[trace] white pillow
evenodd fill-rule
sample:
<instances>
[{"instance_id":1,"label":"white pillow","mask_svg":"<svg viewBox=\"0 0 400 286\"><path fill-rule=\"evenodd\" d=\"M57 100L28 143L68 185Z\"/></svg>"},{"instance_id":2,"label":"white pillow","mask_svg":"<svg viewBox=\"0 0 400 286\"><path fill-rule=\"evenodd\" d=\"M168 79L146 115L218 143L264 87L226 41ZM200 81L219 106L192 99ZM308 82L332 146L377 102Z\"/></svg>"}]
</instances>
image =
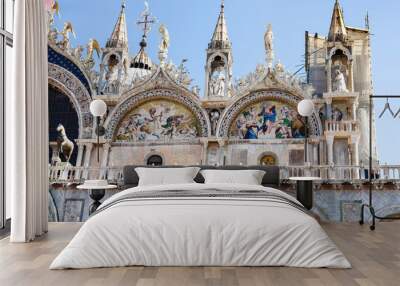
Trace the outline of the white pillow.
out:
<instances>
[{"instance_id":1,"label":"white pillow","mask_svg":"<svg viewBox=\"0 0 400 286\"><path fill-rule=\"evenodd\" d=\"M235 184L258 185L262 185L262 180L265 174L265 171L257 170L214 170L211 169L207 170L203 170L200 172L204 178L206 184L219 183Z\"/></svg>"},{"instance_id":2,"label":"white pillow","mask_svg":"<svg viewBox=\"0 0 400 286\"><path fill-rule=\"evenodd\" d=\"M181 184L194 183L194 179L199 172L200 168L196 167L178 168L149 168L139 167L135 169L139 177L139 181L138 185L141 186L162 185L171 184Z\"/></svg>"}]
</instances>

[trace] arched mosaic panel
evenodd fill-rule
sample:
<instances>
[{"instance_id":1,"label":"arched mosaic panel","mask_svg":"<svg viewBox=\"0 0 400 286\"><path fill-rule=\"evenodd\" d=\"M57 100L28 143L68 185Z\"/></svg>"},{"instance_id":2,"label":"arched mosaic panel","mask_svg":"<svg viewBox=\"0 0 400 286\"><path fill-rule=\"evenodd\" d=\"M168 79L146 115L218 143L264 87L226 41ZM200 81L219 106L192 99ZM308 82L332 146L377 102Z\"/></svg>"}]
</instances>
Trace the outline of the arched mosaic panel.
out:
<instances>
[{"instance_id":1,"label":"arched mosaic panel","mask_svg":"<svg viewBox=\"0 0 400 286\"><path fill-rule=\"evenodd\" d=\"M187 108L196 120L196 124L198 124L197 137L206 137L209 135L210 125L205 110L202 109L200 103L192 97L186 94L167 89L153 89L137 94L133 94L131 95L117 106L110 115L105 124L106 128L106 133L105 137L108 139L115 139L119 126L129 112L130 113L136 107L148 102L159 100L165 100L171 103Z\"/></svg>"},{"instance_id":2,"label":"arched mosaic panel","mask_svg":"<svg viewBox=\"0 0 400 286\"><path fill-rule=\"evenodd\" d=\"M114 139L117 142L130 142L160 140L178 140L193 139L197 137L201 134L201 128L198 120L189 108L176 102L165 99L158 99L145 102L133 108L122 120L118 126Z\"/></svg>"},{"instance_id":3,"label":"arched mosaic panel","mask_svg":"<svg viewBox=\"0 0 400 286\"><path fill-rule=\"evenodd\" d=\"M292 106L284 103L272 100L265 100L251 104L243 109L236 118L232 121L229 132L229 137L241 139L280 139L303 138L305 137L305 124L303 119Z\"/></svg>"},{"instance_id":4,"label":"arched mosaic panel","mask_svg":"<svg viewBox=\"0 0 400 286\"><path fill-rule=\"evenodd\" d=\"M238 99L225 111L218 126L218 137L230 137L240 139L269 139L273 138L280 139L303 138L305 133L304 126L304 119L297 114L296 107L301 98L280 90L264 90L251 93ZM311 135L320 136L322 130L322 126L318 117L318 113L314 112L309 121L309 131Z\"/></svg>"}]
</instances>

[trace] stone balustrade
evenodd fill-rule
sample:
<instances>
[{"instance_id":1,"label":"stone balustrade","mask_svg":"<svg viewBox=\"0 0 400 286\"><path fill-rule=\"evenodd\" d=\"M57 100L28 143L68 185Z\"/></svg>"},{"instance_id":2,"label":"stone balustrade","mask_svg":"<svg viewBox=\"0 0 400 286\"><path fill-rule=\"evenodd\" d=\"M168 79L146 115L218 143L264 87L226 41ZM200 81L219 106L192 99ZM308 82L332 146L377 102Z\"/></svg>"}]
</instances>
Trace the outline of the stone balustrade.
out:
<instances>
[{"instance_id":1,"label":"stone balustrade","mask_svg":"<svg viewBox=\"0 0 400 286\"><path fill-rule=\"evenodd\" d=\"M122 167L92 168L79 167L67 166L51 166L49 169L49 184L79 184L83 183L86 179L106 179L110 183L121 184L123 176L122 173Z\"/></svg>"},{"instance_id":2,"label":"stone balustrade","mask_svg":"<svg viewBox=\"0 0 400 286\"><path fill-rule=\"evenodd\" d=\"M309 166L280 166L280 178L283 183L287 183L290 177L305 176L321 177L322 181L327 183L342 182L356 183L368 181L368 166L350 166L328 165L311 165ZM85 179L105 179L112 183L121 184L123 179L122 171L123 167L91 168L67 166L51 166L49 170L49 180L50 184L78 184L83 183ZM374 168L372 175L375 180L381 183L389 182L400 185L400 165L382 165Z\"/></svg>"},{"instance_id":3,"label":"stone balustrade","mask_svg":"<svg viewBox=\"0 0 400 286\"><path fill-rule=\"evenodd\" d=\"M358 133L359 131L359 123L356 121L349 120L345 121L335 121L329 120L325 122L325 132L332 133L345 133L349 134L354 133Z\"/></svg>"}]
</instances>

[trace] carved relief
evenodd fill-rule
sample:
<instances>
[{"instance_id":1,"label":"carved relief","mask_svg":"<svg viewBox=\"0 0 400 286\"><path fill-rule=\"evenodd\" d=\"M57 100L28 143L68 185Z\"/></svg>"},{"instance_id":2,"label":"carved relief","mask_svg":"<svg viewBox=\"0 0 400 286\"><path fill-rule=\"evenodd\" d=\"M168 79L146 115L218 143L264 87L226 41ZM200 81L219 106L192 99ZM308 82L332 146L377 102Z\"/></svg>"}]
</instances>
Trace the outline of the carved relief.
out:
<instances>
[{"instance_id":1,"label":"carved relief","mask_svg":"<svg viewBox=\"0 0 400 286\"><path fill-rule=\"evenodd\" d=\"M63 91L64 91L65 95L69 97L76 107L79 120L80 134L80 138L90 138L93 119L90 113L90 106L91 98L87 90L79 80L71 73L60 66L49 63L48 68L49 84L53 85Z\"/></svg>"}]
</instances>

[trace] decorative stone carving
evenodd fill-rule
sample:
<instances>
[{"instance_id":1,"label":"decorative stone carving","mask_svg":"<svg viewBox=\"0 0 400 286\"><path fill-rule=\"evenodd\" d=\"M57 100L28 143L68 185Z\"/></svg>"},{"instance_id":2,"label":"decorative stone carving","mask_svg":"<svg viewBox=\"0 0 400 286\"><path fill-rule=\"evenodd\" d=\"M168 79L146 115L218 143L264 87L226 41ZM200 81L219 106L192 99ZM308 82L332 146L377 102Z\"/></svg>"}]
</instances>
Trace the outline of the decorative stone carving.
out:
<instances>
[{"instance_id":1,"label":"decorative stone carving","mask_svg":"<svg viewBox=\"0 0 400 286\"><path fill-rule=\"evenodd\" d=\"M279 89L288 90L295 94L301 94L305 97L311 97L314 91L311 85L306 84L300 79L285 70L283 65L279 62L278 62L274 69L268 69L265 65L257 64L256 70L241 78L236 80L233 87L233 92L234 96L240 96L253 90L264 88L275 88Z\"/></svg>"},{"instance_id":2,"label":"decorative stone carving","mask_svg":"<svg viewBox=\"0 0 400 286\"><path fill-rule=\"evenodd\" d=\"M57 43L58 46L61 50L68 51L70 50L70 33L72 33L75 37L75 35L72 24L71 22L65 22L63 28L63 29L60 33L60 34L62 37L61 41Z\"/></svg>"},{"instance_id":3,"label":"decorative stone carving","mask_svg":"<svg viewBox=\"0 0 400 286\"><path fill-rule=\"evenodd\" d=\"M92 126L93 119L90 113L90 106L91 98L87 90L79 80L74 75L63 68L57 65L49 63L48 68L49 84L59 88L61 90L70 98L74 105L77 110L79 120L80 134L80 138L91 138L91 132L86 132L87 128L91 128Z\"/></svg>"},{"instance_id":4,"label":"decorative stone carving","mask_svg":"<svg viewBox=\"0 0 400 286\"><path fill-rule=\"evenodd\" d=\"M189 88L193 80L191 79L188 71L184 64L187 60L184 59L178 67L177 67L171 62L165 65L165 70L174 82L178 84L179 85L186 87L184 88Z\"/></svg>"}]
</instances>

